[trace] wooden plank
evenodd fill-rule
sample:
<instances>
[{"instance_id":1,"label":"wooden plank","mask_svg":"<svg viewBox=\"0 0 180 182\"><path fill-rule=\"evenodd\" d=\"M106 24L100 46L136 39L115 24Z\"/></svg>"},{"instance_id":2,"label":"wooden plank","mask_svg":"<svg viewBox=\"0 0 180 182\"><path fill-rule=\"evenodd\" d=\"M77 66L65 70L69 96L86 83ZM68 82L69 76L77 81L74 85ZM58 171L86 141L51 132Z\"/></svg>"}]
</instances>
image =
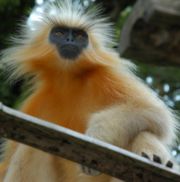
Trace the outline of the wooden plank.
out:
<instances>
[{"instance_id":1,"label":"wooden plank","mask_svg":"<svg viewBox=\"0 0 180 182\"><path fill-rule=\"evenodd\" d=\"M135 5L122 30L119 48L119 51L122 57L138 60L148 63L148 62L163 65L180 65L180 21L180 0L139 0Z\"/></svg>"},{"instance_id":2,"label":"wooden plank","mask_svg":"<svg viewBox=\"0 0 180 182\"><path fill-rule=\"evenodd\" d=\"M157 182L178 182L180 178L180 174L179 174L174 171L159 164L150 161L135 154L114 146L89 137L70 130L48 122L27 115L7 107L0 103L0 136L14 140L31 146L46 152L74 161L115 177L121 179L125 180L126 182L151 181L153 180Z\"/></svg>"}]
</instances>

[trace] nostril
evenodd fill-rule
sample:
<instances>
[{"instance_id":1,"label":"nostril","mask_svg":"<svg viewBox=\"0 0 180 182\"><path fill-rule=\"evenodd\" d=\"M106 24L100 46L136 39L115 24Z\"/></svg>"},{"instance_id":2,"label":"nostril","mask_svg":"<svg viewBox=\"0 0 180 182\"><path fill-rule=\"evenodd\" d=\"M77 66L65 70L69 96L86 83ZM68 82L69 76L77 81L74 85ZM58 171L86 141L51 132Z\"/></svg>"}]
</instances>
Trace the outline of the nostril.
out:
<instances>
[{"instance_id":1,"label":"nostril","mask_svg":"<svg viewBox=\"0 0 180 182\"><path fill-rule=\"evenodd\" d=\"M66 41L69 42L74 42L74 39L70 38L67 38Z\"/></svg>"}]
</instances>

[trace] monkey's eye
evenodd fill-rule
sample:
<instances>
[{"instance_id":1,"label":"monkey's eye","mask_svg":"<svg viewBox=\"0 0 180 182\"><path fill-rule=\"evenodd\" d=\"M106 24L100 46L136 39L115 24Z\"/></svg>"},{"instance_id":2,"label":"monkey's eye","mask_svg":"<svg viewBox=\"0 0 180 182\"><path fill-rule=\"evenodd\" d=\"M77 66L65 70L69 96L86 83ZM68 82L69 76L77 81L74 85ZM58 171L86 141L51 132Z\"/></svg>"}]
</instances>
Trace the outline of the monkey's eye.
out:
<instances>
[{"instance_id":1,"label":"monkey's eye","mask_svg":"<svg viewBox=\"0 0 180 182\"><path fill-rule=\"evenodd\" d=\"M78 34L76 37L79 39L82 39L84 36L82 34Z\"/></svg>"},{"instance_id":2,"label":"monkey's eye","mask_svg":"<svg viewBox=\"0 0 180 182\"><path fill-rule=\"evenodd\" d=\"M63 32L59 31L57 32L54 33L54 34L59 37L63 36L65 34Z\"/></svg>"},{"instance_id":3,"label":"monkey's eye","mask_svg":"<svg viewBox=\"0 0 180 182\"><path fill-rule=\"evenodd\" d=\"M85 32L81 30L76 30L75 33L76 38L80 40L86 38L87 36Z\"/></svg>"}]
</instances>

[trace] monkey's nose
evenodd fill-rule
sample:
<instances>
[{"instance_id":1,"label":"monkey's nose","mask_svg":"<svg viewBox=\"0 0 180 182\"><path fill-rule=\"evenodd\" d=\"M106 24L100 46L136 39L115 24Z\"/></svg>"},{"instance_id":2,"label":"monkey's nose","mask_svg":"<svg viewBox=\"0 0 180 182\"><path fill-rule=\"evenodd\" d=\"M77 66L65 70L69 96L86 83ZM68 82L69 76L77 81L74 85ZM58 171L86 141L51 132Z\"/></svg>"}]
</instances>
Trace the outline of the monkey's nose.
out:
<instances>
[{"instance_id":1,"label":"monkey's nose","mask_svg":"<svg viewBox=\"0 0 180 182\"><path fill-rule=\"evenodd\" d=\"M70 43L74 42L74 38L72 34L73 33L69 33L66 39L66 42L69 43Z\"/></svg>"}]
</instances>

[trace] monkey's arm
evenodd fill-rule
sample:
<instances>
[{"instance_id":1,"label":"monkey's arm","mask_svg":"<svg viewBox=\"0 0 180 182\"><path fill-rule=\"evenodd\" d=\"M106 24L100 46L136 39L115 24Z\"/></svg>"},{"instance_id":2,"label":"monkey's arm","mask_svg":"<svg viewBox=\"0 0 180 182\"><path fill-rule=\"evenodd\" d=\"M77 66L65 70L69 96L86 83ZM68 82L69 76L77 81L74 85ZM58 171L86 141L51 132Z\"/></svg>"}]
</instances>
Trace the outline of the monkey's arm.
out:
<instances>
[{"instance_id":1,"label":"monkey's arm","mask_svg":"<svg viewBox=\"0 0 180 182\"><path fill-rule=\"evenodd\" d=\"M174 122L170 115L168 110L164 110L161 108L156 107L138 108L127 103L128 104L124 104L117 106L113 106L97 113L93 114L90 120L88 128L86 132L87 135L94 136L99 139L113 144L122 147L127 148L134 138L141 132L147 131L151 133L157 137L162 143L167 144L171 143L174 136Z\"/></svg>"},{"instance_id":2,"label":"monkey's arm","mask_svg":"<svg viewBox=\"0 0 180 182\"><path fill-rule=\"evenodd\" d=\"M113 106L99 112L93 114L89 122L89 126L86 132L86 134L90 136L112 144L126 149L141 155L147 154L147 157L152 160L167 165L171 157L170 156L167 147L168 144L172 144L172 142L175 136L175 120L173 116L167 107L146 88L137 97L129 97L132 98L125 103ZM156 156L160 156L161 159L156 159ZM136 90L134 90L134 95L137 95ZM144 94L143 92L148 92ZM144 96L148 96L147 98Z\"/></svg>"},{"instance_id":3,"label":"monkey's arm","mask_svg":"<svg viewBox=\"0 0 180 182\"><path fill-rule=\"evenodd\" d=\"M166 128L165 123L168 118L165 117L166 113L159 115L157 109L146 111L142 109L133 109L126 105L120 106L115 106L100 112L93 115L90 121L89 126L86 132L86 134L90 136L112 144L126 149L136 153L145 157L147 156L149 159L167 166L172 167L171 158L166 145L166 140L172 140L171 136L165 135L165 129L168 133L168 128ZM86 174L91 175L98 175L98 172L90 169L83 166L82 169ZM156 124L153 120L156 120Z\"/></svg>"}]
</instances>

